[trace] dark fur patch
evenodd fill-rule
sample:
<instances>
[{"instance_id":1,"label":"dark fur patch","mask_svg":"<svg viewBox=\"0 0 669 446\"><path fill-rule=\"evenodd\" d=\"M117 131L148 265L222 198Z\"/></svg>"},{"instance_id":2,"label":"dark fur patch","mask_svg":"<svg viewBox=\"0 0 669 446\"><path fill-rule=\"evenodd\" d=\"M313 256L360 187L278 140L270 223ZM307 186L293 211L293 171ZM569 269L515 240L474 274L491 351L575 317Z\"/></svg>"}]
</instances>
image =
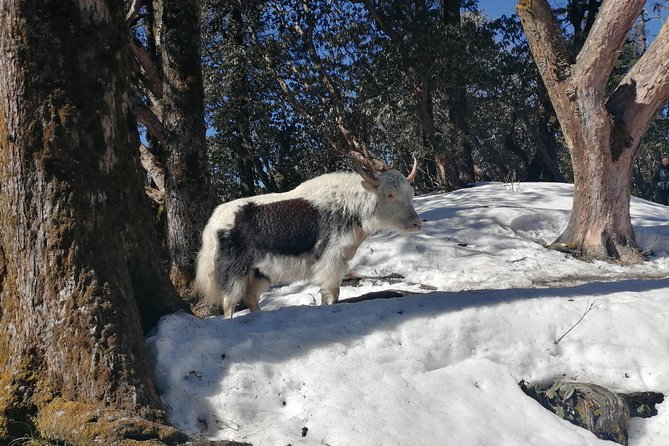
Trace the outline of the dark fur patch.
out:
<instances>
[{"instance_id":1,"label":"dark fur patch","mask_svg":"<svg viewBox=\"0 0 669 446\"><path fill-rule=\"evenodd\" d=\"M297 256L312 251L316 244L319 231L319 211L307 201L302 199L293 199L258 205L251 203L244 205L238 212L235 217L234 229L242 239L256 249L268 253L293 256Z\"/></svg>"},{"instance_id":2,"label":"dark fur patch","mask_svg":"<svg viewBox=\"0 0 669 446\"><path fill-rule=\"evenodd\" d=\"M253 274L255 278L261 280L265 280L271 282L271 279L264 274L257 268L253 268Z\"/></svg>"},{"instance_id":3,"label":"dark fur patch","mask_svg":"<svg viewBox=\"0 0 669 446\"><path fill-rule=\"evenodd\" d=\"M217 275L224 290L228 289L232 281L252 273L258 278L267 278L262 272L253 266L267 254L283 256L299 256L303 254L312 254L316 260L321 257L333 239L336 240L339 235L352 229L354 224L360 224L360 216L346 215L342 211L318 209L305 199L292 199L263 204L247 203L238 210L235 216L234 226L228 230L222 230L218 232L219 247L215 262Z\"/></svg>"}]
</instances>

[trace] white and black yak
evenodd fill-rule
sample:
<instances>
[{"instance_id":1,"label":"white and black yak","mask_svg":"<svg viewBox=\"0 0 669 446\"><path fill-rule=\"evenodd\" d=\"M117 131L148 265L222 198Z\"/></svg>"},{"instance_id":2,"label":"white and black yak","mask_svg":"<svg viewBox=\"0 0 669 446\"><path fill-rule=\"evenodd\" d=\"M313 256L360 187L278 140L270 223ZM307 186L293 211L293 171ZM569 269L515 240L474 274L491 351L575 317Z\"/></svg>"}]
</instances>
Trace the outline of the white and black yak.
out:
<instances>
[{"instance_id":1,"label":"white and black yak","mask_svg":"<svg viewBox=\"0 0 669 446\"><path fill-rule=\"evenodd\" d=\"M214 211L203 231L202 246L197 259L196 286L203 296L205 305L222 308L225 317L232 317L236 305L242 300L252 312L260 310L259 297L271 284L308 279L321 288L322 304L332 304L338 301L341 280L347 271L349 262L362 242L371 234L382 229L410 232L421 230L422 223L413 206L414 191L410 184L418 169L415 162L413 170L408 178L396 170L389 170L377 175L368 174L356 165L360 174L343 172L327 174L308 180L291 191L244 198L219 205Z\"/></svg>"}]
</instances>

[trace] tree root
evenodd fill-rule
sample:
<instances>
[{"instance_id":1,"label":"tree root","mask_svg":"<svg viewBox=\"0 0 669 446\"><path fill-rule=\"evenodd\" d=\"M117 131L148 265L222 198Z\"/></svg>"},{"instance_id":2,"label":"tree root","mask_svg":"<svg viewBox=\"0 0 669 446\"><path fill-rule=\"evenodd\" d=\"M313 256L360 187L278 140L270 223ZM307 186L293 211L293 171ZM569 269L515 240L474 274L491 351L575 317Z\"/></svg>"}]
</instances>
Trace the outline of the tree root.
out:
<instances>
[{"instance_id":1,"label":"tree root","mask_svg":"<svg viewBox=\"0 0 669 446\"><path fill-rule=\"evenodd\" d=\"M581 245L555 242L547 246L548 249L556 250L570 255L578 260L589 262L597 260L605 261L625 265L632 265L644 262L646 259L641 250L635 247L616 243L610 238L604 245L593 247L588 247Z\"/></svg>"},{"instance_id":2,"label":"tree root","mask_svg":"<svg viewBox=\"0 0 669 446\"><path fill-rule=\"evenodd\" d=\"M72 446L88 446L95 444L126 446L187 446L224 445L235 446L248 444L233 442L192 439L169 424L163 412L148 409L143 413L133 413L106 407L92 403L65 401L56 399L41 409L35 418L35 426L40 437L52 442Z\"/></svg>"}]
</instances>

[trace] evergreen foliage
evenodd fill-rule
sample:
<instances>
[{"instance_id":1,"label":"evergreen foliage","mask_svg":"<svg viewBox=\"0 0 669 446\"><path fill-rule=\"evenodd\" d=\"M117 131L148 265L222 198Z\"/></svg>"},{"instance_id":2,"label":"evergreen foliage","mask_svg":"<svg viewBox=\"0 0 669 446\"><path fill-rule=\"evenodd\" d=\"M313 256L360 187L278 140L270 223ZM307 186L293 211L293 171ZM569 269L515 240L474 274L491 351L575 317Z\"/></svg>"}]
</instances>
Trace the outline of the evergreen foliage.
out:
<instances>
[{"instance_id":1,"label":"evergreen foliage","mask_svg":"<svg viewBox=\"0 0 669 446\"><path fill-rule=\"evenodd\" d=\"M397 0L389 2L300 0L242 1L206 1L203 10L203 55L207 109L208 138L214 183L222 199L287 190L309 178L325 172L347 168L347 159L332 148L345 149L351 145L346 130L375 157L408 172L414 155L420 160L421 171L416 184L418 192L455 189L473 181L572 181L571 164L549 97L538 74L517 16L490 19L482 15L476 1L454 0ZM632 177L635 194L650 199L654 191L650 180L660 154L666 152L669 122L666 109L660 113L646 135ZM598 3L569 0L555 4L560 23L570 37L569 50L576 55L598 10ZM620 77L645 49L645 23L641 19L620 57L612 81ZM466 158L471 157L472 171L469 175ZM448 16L458 10L458 22Z\"/></svg>"}]
</instances>

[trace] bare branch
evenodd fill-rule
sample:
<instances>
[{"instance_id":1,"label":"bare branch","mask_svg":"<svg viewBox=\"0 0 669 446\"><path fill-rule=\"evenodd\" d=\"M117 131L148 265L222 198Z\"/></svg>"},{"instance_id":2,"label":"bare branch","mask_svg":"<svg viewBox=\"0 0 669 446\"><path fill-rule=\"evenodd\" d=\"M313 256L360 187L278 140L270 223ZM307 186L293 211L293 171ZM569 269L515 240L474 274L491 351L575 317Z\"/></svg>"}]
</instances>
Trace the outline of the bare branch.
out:
<instances>
[{"instance_id":1,"label":"bare branch","mask_svg":"<svg viewBox=\"0 0 669 446\"><path fill-rule=\"evenodd\" d=\"M588 313L594 308L596 303L596 299L591 302L590 304L589 300L586 306L586 309L582 315L578 320L576 323L575 323L564 333L558 339L554 341L555 346L556 345L579 324L580 324Z\"/></svg>"},{"instance_id":2,"label":"bare branch","mask_svg":"<svg viewBox=\"0 0 669 446\"><path fill-rule=\"evenodd\" d=\"M669 101L669 19L663 25L660 31L647 50L626 75L611 95L607 103L607 107L612 114L624 122L631 137L636 141L644 134L654 114L665 104Z\"/></svg>"},{"instance_id":3,"label":"bare branch","mask_svg":"<svg viewBox=\"0 0 669 446\"><path fill-rule=\"evenodd\" d=\"M605 87L619 53L624 45L626 37L637 19L642 12L645 0L606 0L601 6L594 24L583 47L579 53L574 71L574 78L578 88L588 88L595 94L603 98Z\"/></svg>"},{"instance_id":4,"label":"bare branch","mask_svg":"<svg viewBox=\"0 0 669 446\"><path fill-rule=\"evenodd\" d=\"M131 25L135 22L139 14L139 11L142 5L142 0L132 0L129 7L128 11L125 17L126 24Z\"/></svg>"},{"instance_id":5,"label":"bare branch","mask_svg":"<svg viewBox=\"0 0 669 446\"><path fill-rule=\"evenodd\" d=\"M145 170L148 172L159 191L164 193L165 189L165 168L152 152L144 145L140 144L139 150L141 163Z\"/></svg>"},{"instance_id":6,"label":"bare branch","mask_svg":"<svg viewBox=\"0 0 669 446\"><path fill-rule=\"evenodd\" d=\"M161 99L163 94L163 87L161 75L152 58L150 53L146 49L136 38L130 37L128 44L130 52L135 62L136 62L135 69L139 69L138 74L146 88L158 99Z\"/></svg>"},{"instance_id":7,"label":"bare branch","mask_svg":"<svg viewBox=\"0 0 669 446\"><path fill-rule=\"evenodd\" d=\"M166 140L166 134L162 122L155 113L146 106L137 98L132 98L132 112L136 117L138 122L146 127L151 134L162 144L165 144Z\"/></svg>"}]
</instances>

